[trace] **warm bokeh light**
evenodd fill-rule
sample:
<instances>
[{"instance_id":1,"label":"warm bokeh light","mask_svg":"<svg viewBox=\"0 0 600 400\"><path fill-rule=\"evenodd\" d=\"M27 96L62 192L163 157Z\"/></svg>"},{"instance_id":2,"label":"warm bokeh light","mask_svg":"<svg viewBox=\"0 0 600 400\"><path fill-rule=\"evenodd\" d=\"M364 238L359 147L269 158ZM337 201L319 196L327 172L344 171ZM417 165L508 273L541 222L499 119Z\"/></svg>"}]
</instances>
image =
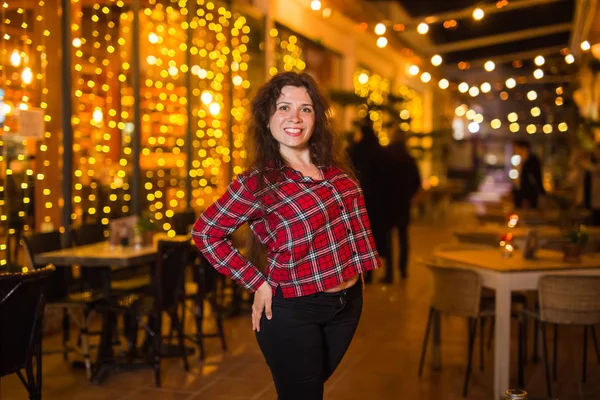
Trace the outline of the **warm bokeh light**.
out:
<instances>
[{"instance_id":1,"label":"warm bokeh light","mask_svg":"<svg viewBox=\"0 0 600 400\"><path fill-rule=\"evenodd\" d=\"M518 114L516 112L512 112L508 114L507 118L509 122L516 122L518 119Z\"/></svg>"},{"instance_id":2,"label":"warm bokeh light","mask_svg":"<svg viewBox=\"0 0 600 400\"><path fill-rule=\"evenodd\" d=\"M527 94L527 96L528 100L533 101L537 99L537 92L533 90L530 90Z\"/></svg>"},{"instance_id":3,"label":"warm bokeh light","mask_svg":"<svg viewBox=\"0 0 600 400\"><path fill-rule=\"evenodd\" d=\"M586 41L581 42L581 49L584 51L589 51L591 47L590 43L586 40Z\"/></svg>"},{"instance_id":4,"label":"warm bokeh light","mask_svg":"<svg viewBox=\"0 0 600 400\"><path fill-rule=\"evenodd\" d=\"M443 60L441 56L436 54L437 55L432 56L431 61L432 65L437 66L441 65L443 61Z\"/></svg>"},{"instance_id":5,"label":"warm bokeh light","mask_svg":"<svg viewBox=\"0 0 600 400\"><path fill-rule=\"evenodd\" d=\"M387 38L386 38L382 36L378 38L376 43L379 48L383 48L387 46L388 42Z\"/></svg>"},{"instance_id":6,"label":"warm bokeh light","mask_svg":"<svg viewBox=\"0 0 600 400\"><path fill-rule=\"evenodd\" d=\"M369 75L366 73L360 73L358 77L358 79L359 83L364 84L366 84L367 83L369 79Z\"/></svg>"},{"instance_id":7,"label":"warm bokeh light","mask_svg":"<svg viewBox=\"0 0 600 400\"><path fill-rule=\"evenodd\" d=\"M487 93L491 91L492 88L490 83L486 82L485 82L481 84L480 88L483 93Z\"/></svg>"},{"instance_id":8,"label":"warm bokeh light","mask_svg":"<svg viewBox=\"0 0 600 400\"><path fill-rule=\"evenodd\" d=\"M499 129L501 126L502 125L500 119L493 119L490 124L493 129Z\"/></svg>"},{"instance_id":9,"label":"warm bokeh light","mask_svg":"<svg viewBox=\"0 0 600 400\"><path fill-rule=\"evenodd\" d=\"M320 0L312 0L310 6L313 11L316 11L320 10L322 5Z\"/></svg>"},{"instance_id":10,"label":"warm bokeh light","mask_svg":"<svg viewBox=\"0 0 600 400\"><path fill-rule=\"evenodd\" d=\"M495 68L495 63L493 61L489 60L487 61L486 61L484 65L484 69L489 72L493 71Z\"/></svg>"},{"instance_id":11,"label":"warm bokeh light","mask_svg":"<svg viewBox=\"0 0 600 400\"><path fill-rule=\"evenodd\" d=\"M568 126L567 123L563 122L562 122L558 124L558 128L560 132L566 132L568 130Z\"/></svg>"},{"instance_id":12,"label":"warm bokeh light","mask_svg":"<svg viewBox=\"0 0 600 400\"><path fill-rule=\"evenodd\" d=\"M468 128L469 132L474 133L475 133L479 132L480 128L480 127L479 123L475 122L471 122L470 124L469 122Z\"/></svg>"},{"instance_id":13,"label":"warm bokeh light","mask_svg":"<svg viewBox=\"0 0 600 400\"><path fill-rule=\"evenodd\" d=\"M377 23L374 29L374 31L377 35L381 35L385 34L386 30L386 28L385 24L381 23Z\"/></svg>"},{"instance_id":14,"label":"warm bokeh light","mask_svg":"<svg viewBox=\"0 0 600 400\"><path fill-rule=\"evenodd\" d=\"M550 124L545 124L543 127L543 131L545 134L549 134L552 133L553 129L552 125Z\"/></svg>"},{"instance_id":15,"label":"warm bokeh light","mask_svg":"<svg viewBox=\"0 0 600 400\"><path fill-rule=\"evenodd\" d=\"M431 79L431 74L427 72L423 72L421 76L421 81L425 83L428 83Z\"/></svg>"},{"instance_id":16,"label":"warm bokeh light","mask_svg":"<svg viewBox=\"0 0 600 400\"><path fill-rule=\"evenodd\" d=\"M529 124L528 126L527 124L526 130L528 134L532 134L536 133L537 129L535 125L533 124Z\"/></svg>"},{"instance_id":17,"label":"warm bokeh light","mask_svg":"<svg viewBox=\"0 0 600 400\"><path fill-rule=\"evenodd\" d=\"M519 124L515 122L514 122L509 125L509 130L514 133L518 132L520 128Z\"/></svg>"},{"instance_id":18,"label":"warm bokeh light","mask_svg":"<svg viewBox=\"0 0 600 400\"><path fill-rule=\"evenodd\" d=\"M541 109L538 107L535 107L531 108L530 112L533 117L537 117L541 115Z\"/></svg>"},{"instance_id":19,"label":"warm bokeh light","mask_svg":"<svg viewBox=\"0 0 600 400\"><path fill-rule=\"evenodd\" d=\"M411 65L408 70L409 74L413 76L415 76L419 74L420 70L418 66L416 65Z\"/></svg>"},{"instance_id":20,"label":"warm bokeh light","mask_svg":"<svg viewBox=\"0 0 600 400\"><path fill-rule=\"evenodd\" d=\"M427 23L421 22L417 27L417 31L418 33L423 35L427 33L429 31L429 27Z\"/></svg>"},{"instance_id":21,"label":"warm bokeh light","mask_svg":"<svg viewBox=\"0 0 600 400\"><path fill-rule=\"evenodd\" d=\"M472 14L472 15L475 20L481 20L484 16L485 15L484 11L480 8L475 8Z\"/></svg>"},{"instance_id":22,"label":"warm bokeh light","mask_svg":"<svg viewBox=\"0 0 600 400\"><path fill-rule=\"evenodd\" d=\"M471 97L475 97L479 95L480 92L478 87L476 86L472 86L469 90L469 94Z\"/></svg>"},{"instance_id":23,"label":"warm bokeh light","mask_svg":"<svg viewBox=\"0 0 600 400\"><path fill-rule=\"evenodd\" d=\"M541 55L539 55L535 57L534 62L537 66L541 66L545 64L545 58Z\"/></svg>"},{"instance_id":24,"label":"warm bokeh light","mask_svg":"<svg viewBox=\"0 0 600 400\"><path fill-rule=\"evenodd\" d=\"M506 87L510 89L514 88L516 85L516 80L513 78L508 78L505 83Z\"/></svg>"},{"instance_id":25,"label":"warm bokeh light","mask_svg":"<svg viewBox=\"0 0 600 400\"><path fill-rule=\"evenodd\" d=\"M469 90L469 86L468 83L464 82L463 82L459 84L458 87L459 92L464 93L465 93Z\"/></svg>"},{"instance_id":26,"label":"warm bokeh light","mask_svg":"<svg viewBox=\"0 0 600 400\"><path fill-rule=\"evenodd\" d=\"M573 55L572 54L568 54L566 55L565 56L565 62L568 64L573 64L575 61L575 59Z\"/></svg>"},{"instance_id":27,"label":"warm bokeh light","mask_svg":"<svg viewBox=\"0 0 600 400\"><path fill-rule=\"evenodd\" d=\"M465 115L468 110L468 109L467 105L463 104L462 104L455 109L455 114L459 117L461 117Z\"/></svg>"},{"instance_id":28,"label":"warm bokeh light","mask_svg":"<svg viewBox=\"0 0 600 400\"><path fill-rule=\"evenodd\" d=\"M438 84L441 90L442 89L447 89L449 86L449 81L446 79L444 78L440 80Z\"/></svg>"},{"instance_id":29,"label":"warm bokeh light","mask_svg":"<svg viewBox=\"0 0 600 400\"><path fill-rule=\"evenodd\" d=\"M533 72L533 76L537 79L539 79L543 78L544 74L543 70L541 69L537 69Z\"/></svg>"}]
</instances>

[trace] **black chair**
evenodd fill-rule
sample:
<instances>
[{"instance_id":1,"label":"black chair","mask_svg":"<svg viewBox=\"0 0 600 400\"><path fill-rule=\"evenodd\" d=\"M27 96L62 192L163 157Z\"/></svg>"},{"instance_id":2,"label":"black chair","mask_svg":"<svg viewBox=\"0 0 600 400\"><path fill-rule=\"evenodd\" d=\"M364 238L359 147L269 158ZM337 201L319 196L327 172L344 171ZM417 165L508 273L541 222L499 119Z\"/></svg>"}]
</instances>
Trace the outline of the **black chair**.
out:
<instances>
[{"instance_id":1,"label":"black chair","mask_svg":"<svg viewBox=\"0 0 600 400\"><path fill-rule=\"evenodd\" d=\"M105 232L106 228L104 225L96 223L92 223L88 224L84 224L73 230L73 240L75 244L79 246L87 244L91 244L101 242L106 240Z\"/></svg>"},{"instance_id":2,"label":"black chair","mask_svg":"<svg viewBox=\"0 0 600 400\"><path fill-rule=\"evenodd\" d=\"M189 370L184 343L184 322L179 320L178 311L178 294L183 291L184 273L188 260L190 247L188 242L170 241L159 241L157 262L153 270L151 284L147 293L133 293L122 297L112 303L109 310L125 316L125 330L130 346L129 351L130 359L134 356L137 339L137 324L141 325L147 333L146 344L150 351L149 360L154 369L156 387L160 386L160 365L161 357L165 356L162 352L162 313L167 313L177 331L179 354L183 361L185 370ZM147 322L142 321L147 317Z\"/></svg>"},{"instance_id":3,"label":"black chair","mask_svg":"<svg viewBox=\"0 0 600 400\"><path fill-rule=\"evenodd\" d=\"M193 312L196 328L195 334L187 334L186 338L197 345L199 350L199 357L202 362L205 358L204 338L219 338L221 342L222 351L227 351L227 345L224 332L223 323L222 307L218 304L217 297L217 286L220 275L208 262L202 255L195 251L196 255L194 264L192 265L193 277L193 281L185 283L185 294L182 298L182 314L181 319L185 318L186 305L187 301L192 301L194 305L194 312ZM205 300L209 303L214 314L216 322L216 332L210 333L204 333L203 324L205 319L204 308Z\"/></svg>"},{"instance_id":4,"label":"black chair","mask_svg":"<svg viewBox=\"0 0 600 400\"><path fill-rule=\"evenodd\" d=\"M50 265L42 269L18 273L0 273L0 378L11 374L16 373L28 392L30 400L41 400L42 378L42 360L41 356L42 344L42 326L45 302L44 287L47 281L55 271L54 267Z\"/></svg>"},{"instance_id":5,"label":"black chair","mask_svg":"<svg viewBox=\"0 0 600 400\"><path fill-rule=\"evenodd\" d=\"M195 222L197 218L195 212L192 210L187 210L187 211L175 213L172 218L172 225L173 229L177 235L186 235L190 234L190 228Z\"/></svg>"},{"instance_id":6,"label":"black chair","mask_svg":"<svg viewBox=\"0 0 600 400\"><path fill-rule=\"evenodd\" d=\"M88 329L91 317L96 305L104 298L101 290L92 290L84 289L82 282L73 278L71 266L56 266L57 271L48 282L46 295L48 308L57 308L62 310L62 349L45 351L44 354L51 354L62 353L64 359L68 360L68 353L78 350L84 358L87 377L91 377L91 364L89 352L89 333ZM38 269L43 266L35 262L35 255L46 252L61 250L61 232L55 231L42 233L34 233L23 238L23 245L29 262L33 269ZM70 334L70 322L72 318L79 330L81 345L79 349L69 346ZM68 312L73 309L82 309L83 319L79 320L73 313Z\"/></svg>"}]
</instances>

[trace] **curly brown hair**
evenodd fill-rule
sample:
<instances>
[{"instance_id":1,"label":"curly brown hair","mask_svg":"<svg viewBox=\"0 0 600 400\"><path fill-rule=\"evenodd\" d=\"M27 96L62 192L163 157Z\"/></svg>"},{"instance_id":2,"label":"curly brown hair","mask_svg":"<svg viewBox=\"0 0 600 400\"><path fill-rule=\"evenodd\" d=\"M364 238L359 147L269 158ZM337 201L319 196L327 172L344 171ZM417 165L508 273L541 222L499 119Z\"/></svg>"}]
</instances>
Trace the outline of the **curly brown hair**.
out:
<instances>
[{"instance_id":1,"label":"curly brown hair","mask_svg":"<svg viewBox=\"0 0 600 400\"><path fill-rule=\"evenodd\" d=\"M309 141L309 146L311 161L318 166L336 166L348 171L344 152L340 150L330 123L330 110L327 98L321 93L315 80L309 75L305 73L285 72L274 76L258 90L251 104L251 113L249 125L249 139L247 148L250 155L249 169L255 169L263 176L268 166L273 165L280 167L287 165L279 150L279 145L268 129L269 118L276 112L276 103L284 86L305 87L312 101L315 115L315 124L313 133Z\"/></svg>"}]
</instances>

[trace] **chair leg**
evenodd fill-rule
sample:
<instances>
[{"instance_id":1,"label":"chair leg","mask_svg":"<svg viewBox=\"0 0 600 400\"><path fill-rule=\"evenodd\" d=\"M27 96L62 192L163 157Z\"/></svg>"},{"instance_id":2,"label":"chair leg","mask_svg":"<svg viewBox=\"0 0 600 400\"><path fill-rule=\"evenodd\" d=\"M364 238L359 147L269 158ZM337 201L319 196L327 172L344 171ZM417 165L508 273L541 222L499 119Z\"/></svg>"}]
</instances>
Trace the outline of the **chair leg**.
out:
<instances>
[{"instance_id":1,"label":"chair leg","mask_svg":"<svg viewBox=\"0 0 600 400\"><path fill-rule=\"evenodd\" d=\"M557 355L558 347L558 324L554 324L554 328L553 349L553 381L557 382L557 365L558 353Z\"/></svg>"},{"instance_id":2,"label":"chair leg","mask_svg":"<svg viewBox=\"0 0 600 400\"><path fill-rule=\"evenodd\" d=\"M84 359L86 374L87 379L90 380L92 373L92 369L89 351L89 337L88 333L89 321L89 316L90 314L88 310L84 310L84 314L83 325L80 329L81 348Z\"/></svg>"},{"instance_id":3,"label":"chair leg","mask_svg":"<svg viewBox=\"0 0 600 400\"><path fill-rule=\"evenodd\" d=\"M593 342L595 349L597 360L600 365L600 350L598 344L596 335L595 326L593 325L590 326L591 330L591 334Z\"/></svg>"},{"instance_id":4,"label":"chair leg","mask_svg":"<svg viewBox=\"0 0 600 400\"><path fill-rule=\"evenodd\" d=\"M534 327L533 332L534 330L533 345L533 350L532 361L534 365L538 363L539 362L538 353L538 333L540 330L540 323L536 318L534 321Z\"/></svg>"},{"instance_id":5,"label":"chair leg","mask_svg":"<svg viewBox=\"0 0 600 400\"><path fill-rule=\"evenodd\" d=\"M526 323L523 315L520 315L518 322L518 382L519 388L524 388L524 358L526 358L522 355L527 353L524 349L524 341L526 336L524 327Z\"/></svg>"},{"instance_id":6,"label":"chair leg","mask_svg":"<svg viewBox=\"0 0 600 400\"><path fill-rule=\"evenodd\" d=\"M587 367L587 352L588 332L588 325L584 326L584 330L583 351L583 359L582 364L583 362L582 371L582 383L586 383Z\"/></svg>"},{"instance_id":7,"label":"chair leg","mask_svg":"<svg viewBox=\"0 0 600 400\"><path fill-rule=\"evenodd\" d=\"M70 330L69 332L70 321L67 308L63 308L62 325L62 337L63 359L68 362L68 353L69 351L68 346L68 342L70 338Z\"/></svg>"},{"instance_id":8,"label":"chair leg","mask_svg":"<svg viewBox=\"0 0 600 400\"><path fill-rule=\"evenodd\" d=\"M479 318L480 324L480 371L484 371L484 341L485 343L484 337L485 329L484 331L485 323L485 319L482 317Z\"/></svg>"},{"instance_id":9,"label":"chair leg","mask_svg":"<svg viewBox=\"0 0 600 400\"><path fill-rule=\"evenodd\" d=\"M542 333L544 365L545 367L547 390L548 397L551 398L552 396L551 386L550 371L548 356L547 344L546 333L546 327L545 323L540 321L539 324Z\"/></svg>"},{"instance_id":10,"label":"chair leg","mask_svg":"<svg viewBox=\"0 0 600 400\"><path fill-rule=\"evenodd\" d=\"M428 320L426 328L425 335L423 342L421 355L418 372L418 376L421 377L427 348L430 331L432 318L435 311L433 308L430 308L429 313Z\"/></svg>"},{"instance_id":11,"label":"chair leg","mask_svg":"<svg viewBox=\"0 0 600 400\"><path fill-rule=\"evenodd\" d=\"M185 347L184 342L184 328L183 330L184 322L180 321L177 315L177 310L171 316L172 323L177 331L178 337L178 345L180 352L184 365L184 369L189 372L189 365L187 359Z\"/></svg>"},{"instance_id":12,"label":"chair leg","mask_svg":"<svg viewBox=\"0 0 600 400\"><path fill-rule=\"evenodd\" d=\"M477 318L469 318L469 340L468 347L469 345L468 354L468 360L463 389L463 397L467 396L468 387L468 383L469 383L472 365L472 356L477 327Z\"/></svg>"},{"instance_id":13,"label":"chair leg","mask_svg":"<svg viewBox=\"0 0 600 400\"><path fill-rule=\"evenodd\" d=\"M222 349L223 351L227 351L227 345L224 332L223 321L223 316L221 310L214 297L210 296L209 298L209 302L215 314L216 321L217 327L217 332L221 341Z\"/></svg>"},{"instance_id":14,"label":"chair leg","mask_svg":"<svg viewBox=\"0 0 600 400\"><path fill-rule=\"evenodd\" d=\"M491 321L488 338L487 349L488 351L491 350L493 338L494 338L495 322L495 317L493 316L491 317Z\"/></svg>"}]
</instances>

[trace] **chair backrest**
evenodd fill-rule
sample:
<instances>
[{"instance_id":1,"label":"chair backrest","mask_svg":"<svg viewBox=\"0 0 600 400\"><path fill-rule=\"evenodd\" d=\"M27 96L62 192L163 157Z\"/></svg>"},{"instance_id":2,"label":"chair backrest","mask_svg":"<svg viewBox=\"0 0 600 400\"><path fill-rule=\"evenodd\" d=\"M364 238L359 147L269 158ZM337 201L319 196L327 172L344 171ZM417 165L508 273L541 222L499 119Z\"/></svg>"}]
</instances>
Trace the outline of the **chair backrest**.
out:
<instances>
[{"instance_id":1,"label":"chair backrest","mask_svg":"<svg viewBox=\"0 0 600 400\"><path fill-rule=\"evenodd\" d=\"M35 264L34 259L35 255L47 252L59 250L62 248L61 241L61 233L57 229L56 231L44 232L38 232L26 235L23 238L23 244L30 266L35 269L44 265Z\"/></svg>"},{"instance_id":2,"label":"chair backrest","mask_svg":"<svg viewBox=\"0 0 600 400\"><path fill-rule=\"evenodd\" d=\"M172 218L172 225L173 229L177 235L185 235L190 234L190 226L194 224L197 218L195 212L192 210L187 210L189 211L179 212L174 214Z\"/></svg>"},{"instance_id":3,"label":"chair backrest","mask_svg":"<svg viewBox=\"0 0 600 400\"><path fill-rule=\"evenodd\" d=\"M542 321L560 324L568 324L587 325L600 324L600 276L576 276L554 275L548 275L541 277L538 285L539 295L540 316Z\"/></svg>"},{"instance_id":4,"label":"chair backrest","mask_svg":"<svg viewBox=\"0 0 600 400\"><path fill-rule=\"evenodd\" d=\"M41 345L42 322L45 303L44 288L47 280L54 271L54 267L50 265L43 268L23 273L6 273L0 274L0 377L11 374L25 367L36 347Z\"/></svg>"},{"instance_id":5,"label":"chair backrest","mask_svg":"<svg viewBox=\"0 0 600 400\"><path fill-rule=\"evenodd\" d=\"M427 262L426 265L432 272L434 281L434 290L432 298L432 307L441 312L453 315L471 317L475 317L479 314L482 284L482 280L479 274L474 271L470 270L451 267L434 262Z\"/></svg>"},{"instance_id":6,"label":"chair backrest","mask_svg":"<svg viewBox=\"0 0 600 400\"><path fill-rule=\"evenodd\" d=\"M75 244L79 246L89 244L105 241L106 239L105 234L106 226L96 223L91 223L82 225L74 230L74 237L73 237Z\"/></svg>"},{"instance_id":7,"label":"chair backrest","mask_svg":"<svg viewBox=\"0 0 600 400\"><path fill-rule=\"evenodd\" d=\"M184 272L188 262L189 253L191 244L186 241L158 241L158 258L153 279L153 286L156 290L155 294L157 298L159 308L163 310L168 310L177 307L178 294L183 290L184 278Z\"/></svg>"}]
</instances>

